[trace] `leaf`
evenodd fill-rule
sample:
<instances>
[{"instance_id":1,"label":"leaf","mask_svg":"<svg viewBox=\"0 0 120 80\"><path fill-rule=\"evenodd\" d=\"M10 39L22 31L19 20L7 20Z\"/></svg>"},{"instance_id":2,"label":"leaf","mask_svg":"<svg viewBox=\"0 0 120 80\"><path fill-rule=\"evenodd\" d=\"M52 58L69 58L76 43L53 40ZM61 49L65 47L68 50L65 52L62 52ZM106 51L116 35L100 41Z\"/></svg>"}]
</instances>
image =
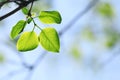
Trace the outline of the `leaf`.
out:
<instances>
[{"instance_id":1,"label":"leaf","mask_svg":"<svg viewBox=\"0 0 120 80\"><path fill-rule=\"evenodd\" d=\"M20 20L20 22L19 20L15 26L14 25L10 34L10 35L12 39L16 38L18 35L19 34L23 31L26 25L26 21L22 20Z\"/></svg>"},{"instance_id":2,"label":"leaf","mask_svg":"<svg viewBox=\"0 0 120 80\"><path fill-rule=\"evenodd\" d=\"M33 18L28 18L27 21L28 24L32 23L30 22L33 21Z\"/></svg>"},{"instance_id":3,"label":"leaf","mask_svg":"<svg viewBox=\"0 0 120 80\"><path fill-rule=\"evenodd\" d=\"M53 28L50 27L43 29L40 34L39 37L40 45L41 43L42 47L49 51L54 52L59 52L60 46L59 37L57 31Z\"/></svg>"},{"instance_id":4,"label":"leaf","mask_svg":"<svg viewBox=\"0 0 120 80\"><path fill-rule=\"evenodd\" d=\"M60 13L57 11L41 11L40 15L39 13L39 18L41 21L42 22L48 24L54 24L52 23L60 24L62 20Z\"/></svg>"},{"instance_id":5,"label":"leaf","mask_svg":"<svg viewBox=\"0 0 120 80\"><path fill-rule=\"evenodd\" d=\"M22 7L22 12L26 15L28 15L29 11L25 6L23 9Z\"/></svg>"},{"instance_id":6,"label":"leaf","mask_svg":"<svg viewBox=\"0 0 120 80\"><path fill-rule=\"evenodd\" d=\"M33 49L37 48L37 47L39 43L37 34L35 32L31 31L32 32L24 32L19 39L17 43L17 49L22 52L27 51L33 50Z\"/></svg>"},{"instance_id":7,"label":"leaf","mask_svg":"<svg viewBox=\"0 0 120 80\"><path fill-rule=\"evenodd\" d=\"M112 6L108 3L103 3L99 5L98 4L97 10L99 13L100 14L103 16L112 17L113 17L114 13Z\"/></svg>"}]
</instances>

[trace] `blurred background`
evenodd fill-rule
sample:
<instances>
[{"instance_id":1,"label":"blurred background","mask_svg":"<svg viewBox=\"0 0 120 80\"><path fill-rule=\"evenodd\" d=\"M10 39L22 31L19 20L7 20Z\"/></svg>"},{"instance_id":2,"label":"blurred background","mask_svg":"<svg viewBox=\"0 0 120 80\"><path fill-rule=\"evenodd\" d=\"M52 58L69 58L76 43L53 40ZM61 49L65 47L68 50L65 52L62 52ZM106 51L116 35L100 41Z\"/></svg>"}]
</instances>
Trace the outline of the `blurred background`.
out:
<instances>
[{"instance_id":1,"label":"blurred background","mask_svg":"<svg viewBox=\"0 0 120 80\"><path fill-rule=\"evenodd\" d=\"M86 13L79 19L74 23L72 24L73 26L63 34L60 38L61 46L60 53L52 53L48 52L42 60L42 61L38 62L38 66L35 69L33 73L29 76L31 80L120 80L120 75L119 77L120 71L120 27L119 29L120 23L119 25L120 19L120 0L99 0L95 6ZM0 22L0 76L0 80L29 80L26 78L28 75L30 70L24 69L24 67L21 63L22 61L29 65L32 65L36 60L40 56L41 56L44 49L40 46L36 49L32 51L26 52L21 53L16 50L16 43L17 39L15 40L11 40L10 37L10 32L12 28L18 21L22 19L25 20L26 16L20 11ZM50 26L55 28L58 32L63 29L66 25L70 24L70 21L80 12L82 12L91 1L92 0L40 0L35 2L33 7L32 12L37 15L41 10L55 10L59 11L62 17L62 23L59 25L48 25L40 23L38 19L36 19L37 24L41 27L43 28L47 26ZM7 4L3 6L0 10L0 15L3 15L9 11L14 9L17 5L12 3L11 4ZM25 31L29 31L32 30L33 24L29 24L25 29ZM17 53L18 53L22 54L22 60L20 57ZM39 35L40 30L36 30L36 31Z\"/></svg>"}]
</instances>

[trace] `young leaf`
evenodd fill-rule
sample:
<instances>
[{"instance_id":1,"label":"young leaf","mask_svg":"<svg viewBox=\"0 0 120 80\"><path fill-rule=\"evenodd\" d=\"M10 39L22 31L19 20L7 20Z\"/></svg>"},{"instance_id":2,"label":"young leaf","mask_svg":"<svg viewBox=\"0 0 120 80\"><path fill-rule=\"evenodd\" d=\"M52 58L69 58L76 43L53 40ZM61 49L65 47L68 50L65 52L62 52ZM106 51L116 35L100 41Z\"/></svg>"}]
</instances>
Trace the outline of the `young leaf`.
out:
<instances>
[{"instance_id":1,"label":"young leaf","mask_svg":"<svg viewBox=\"0 0 120 80\"><path fill-rule=\"evenodd\" d=\"M32 18L28 18L27 21L28 24L30 24L33 19Z\"/></svg>"},{"instance_id":2,"label":"young leaf","mask_svg":"<svg viewBox=\"0 0 120 80\"><path fill-rule=\"evenodd\" d=\"M59 37L57 31L53 28L50 27L43 29L39 36L39 40L41 45L42 45L42 47L49 51L54 52L59 52L60 46Z\"/></svg>"},{"instance_id":3,"label":"young leaf","mask_svg":"<svg viewBox=\"0 0 120 80\"><path fill-rule=\"evenodd\" d=\"M56 11L41 11L40 15L39 13L39 18L41 21L42 22L48 24L57 23L55 24L60 24L62 19L60 13Z\"/></svg>"},{"instance_id":4,"label":"young leaf","mask_svg":"<svg viewBox=\"0 0 120 80\"><path fill-rule=\"evenodd\" d=\"M25 6L23 9L22 7L22 12L26 15L28 15L29 11Z\"/></svg>"},{"instance_id":5,"label":"young leaf","mask_svg":"<svg viewBox=\"0 0 120 80\"><path fill-rule=\"evenodd\" d=\"M39 43L37 34L35 32L31 31L32 32L24 32L19 39L17 43L17 49L22 52L27 51L33 50L33 49L37 48L37 47Z\"/></svg>"},{"instance_id":6,"label":"young leaf","mask_svg":"<svg viewBox=\"0 0 120 80\"><path fill-rule=\"evenodd\" d=\"M22 20L20 20L20 22L19 20L15 26L14 25L10 34L10 35L12 39L16 38L18 35L19 34L23 31L26 25L26 21Z\"/></svg>"}]
</instances>

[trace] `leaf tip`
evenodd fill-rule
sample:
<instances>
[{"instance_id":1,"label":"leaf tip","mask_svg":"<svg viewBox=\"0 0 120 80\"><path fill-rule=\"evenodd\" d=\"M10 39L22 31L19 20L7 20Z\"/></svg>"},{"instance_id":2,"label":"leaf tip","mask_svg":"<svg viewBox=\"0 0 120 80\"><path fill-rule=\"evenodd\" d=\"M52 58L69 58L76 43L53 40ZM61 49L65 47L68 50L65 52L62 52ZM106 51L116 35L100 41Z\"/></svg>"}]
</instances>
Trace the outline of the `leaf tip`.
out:
<instances>
[{"instance_id":1,"label":"leaf tip","mask_svg":"<svg viewBox=\"0 0 120 80\"><path fill-rule=\"evenodd\" d=\"M56 53L59 53L61 51L57 50Z\"/></svg>"}]
</instances>

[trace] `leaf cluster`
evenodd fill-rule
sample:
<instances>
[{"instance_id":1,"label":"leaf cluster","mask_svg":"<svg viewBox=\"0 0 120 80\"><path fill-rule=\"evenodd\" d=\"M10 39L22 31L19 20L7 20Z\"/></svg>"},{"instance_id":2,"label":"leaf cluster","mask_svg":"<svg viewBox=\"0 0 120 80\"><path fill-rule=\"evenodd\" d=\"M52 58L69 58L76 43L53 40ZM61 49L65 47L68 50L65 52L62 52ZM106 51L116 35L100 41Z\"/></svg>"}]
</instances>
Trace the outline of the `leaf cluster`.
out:
<instances>
[{"instance_id":1,"label":"leaf cluster","mask_svg":"<svg viewBox=\"0 0 120 80\"><path fill-rule=\"evenodd\" d=\"M60 46L60 42L58 33L55 28L51 27L46 27L42 29L42 28L38 26L35 22L34 17L33 18L29 9L28 11L28 9L24 7L22 10L23 14L26 15L27 15L26 20L19 20L12 28L10 35L12 39L15 39L19 34L20 36L17 42L17 50L22 52L29 51L30 51L38 47L39 44L45 49L48 51L53 52L59 52ZM39 16L36 17L39 18L40 21L45 24L60 24L62 20L60 13L57 11L41 11L39 15ZM31 23L32 21L34 25L32 31L24 31L24 29L28 26L26 25ZM37 33L33 30L36 28L37 28L41 31L40 32L38 36Z\"/></svg>"}]
</instances>

